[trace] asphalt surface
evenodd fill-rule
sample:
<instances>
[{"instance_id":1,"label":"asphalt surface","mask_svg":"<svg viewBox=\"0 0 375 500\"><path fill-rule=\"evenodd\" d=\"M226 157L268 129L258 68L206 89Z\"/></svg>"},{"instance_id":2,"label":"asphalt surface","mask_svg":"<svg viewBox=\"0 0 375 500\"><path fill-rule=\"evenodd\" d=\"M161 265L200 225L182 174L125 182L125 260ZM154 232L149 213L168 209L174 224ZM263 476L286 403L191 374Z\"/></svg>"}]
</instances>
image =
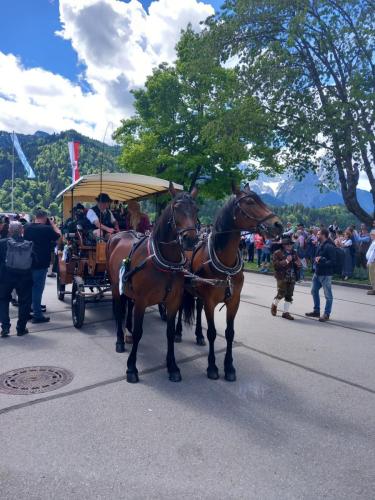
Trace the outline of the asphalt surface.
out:
<instances>
[{"instance_id":1,"label":"asphalt surface","mask_svg":"<svg viewBox=\"0 0 375 500\"><path fill-rule=\"evenodd\" d=\"M248 273L237 318L234 354L238 382L212 381L205 377L207 348L195 345L192 330L185 330L182 343L175 346L183 379L181 383L169 383L164 364L166 350L165 327L155 308L147 311L138 360L140 384L130 385L124 379L127 354L115 354L115 338L110 303L101 303L88 307L84 328L79 332L72 327L69 301L57 302L54 279L49 279L44 299L51 316L50 324L30 325L30 336L0 339L0 373L17 368L40 365L50 365L69 369L74 375L73 382L55 391L29 396L0 394L0 499L7 499L208 499L374 499L375 492L375 298L358 289L335 287L332 320L325 325L303 316L312 306L308 285L297 285L292 312L297 317L293 323L270 315L269 307L275 292L273 279ZM225 310L217 313L217 363L223 376Z\"/></svg>"}]
</instances>

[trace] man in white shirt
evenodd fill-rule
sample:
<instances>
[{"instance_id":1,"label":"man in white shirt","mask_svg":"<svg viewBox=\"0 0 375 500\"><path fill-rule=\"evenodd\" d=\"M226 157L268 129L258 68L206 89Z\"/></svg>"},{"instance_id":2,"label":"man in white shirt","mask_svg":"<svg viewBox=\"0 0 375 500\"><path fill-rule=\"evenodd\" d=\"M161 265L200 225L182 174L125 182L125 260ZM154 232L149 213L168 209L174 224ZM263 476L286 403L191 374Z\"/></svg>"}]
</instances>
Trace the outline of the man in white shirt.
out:
<instances>
[{"instance_id":1,"label":"man in white shirt","mask_svg":"<svg viewBox=\"0 0 375 500\"><path fill-rule=\"evenodd\" d=\"M119 230L118 222L117 222L109 208L111 200L107 193L100 193L96 199L97 205L88 210L86 217L91 224L93 231L94 236L99 237L106 237L110 235Z\"/></svg>"}]
</instances>

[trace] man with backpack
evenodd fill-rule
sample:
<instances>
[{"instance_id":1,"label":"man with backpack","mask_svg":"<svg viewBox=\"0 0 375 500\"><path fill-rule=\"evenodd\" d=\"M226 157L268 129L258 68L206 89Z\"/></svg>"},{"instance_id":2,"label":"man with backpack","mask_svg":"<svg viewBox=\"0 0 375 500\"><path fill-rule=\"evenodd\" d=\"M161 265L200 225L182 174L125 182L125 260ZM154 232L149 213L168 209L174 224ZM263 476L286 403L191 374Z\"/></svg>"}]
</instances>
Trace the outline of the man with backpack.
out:
<instances>
[{"instance_id":1,"label":"man with backpack","mask_svg":"<svg viewBox=\"0 0 375 500\"><path fill-rule=\"evenodd\" d=\"M62 234L54 222L53 218L49 219L46 212L42 209L37 209L35 213L35 218L34 222L25 226L24 231L24 238L34 243L34 259L32 273L33 281L32 298L33 316L32 323L43 323L47 322L51 319L42 313L42 307L41 303L47 274L51 258L51 244L57 241Z\"/></svg>"},{"instance_id":2,"label":"man with backpack","mask_svg":"<svg viewBox=\"0 0 375 500\"><path fill-rule=\"evenodd\" d=\"M314 270L315 270L312 281L311 293L313 297L314 304L314 308L312 312L306 313L306 317L317 317L321 323L329 320L332 308L333 299L332 288L332 278L334 271L336 260L336 249L334 244L329 237L329 233L327 229L323 228L317 233L319 244L314 261ZM320 299L319 292L322 287L323 289L326 301L324 314L320 316Z\"/></svg>"},{"instance_id":3,"label":"man with backpack","mask_svg":"<svg viewBox=\"0 0 375 500\"><path fill-rule=\"evenodd\" d=\"M9 226L8 238L0 240L0 307L1 337L5 337L9 336L11 325L9 315L9 305L13 289L17 291L19 308L18 312L17 335L22 336L28 333L26 326L30 312L32 296L32 274L33 252L33 246L32 242L23 240L23 225L19 222L11 222Z\"/></svg>"}]
</instances>

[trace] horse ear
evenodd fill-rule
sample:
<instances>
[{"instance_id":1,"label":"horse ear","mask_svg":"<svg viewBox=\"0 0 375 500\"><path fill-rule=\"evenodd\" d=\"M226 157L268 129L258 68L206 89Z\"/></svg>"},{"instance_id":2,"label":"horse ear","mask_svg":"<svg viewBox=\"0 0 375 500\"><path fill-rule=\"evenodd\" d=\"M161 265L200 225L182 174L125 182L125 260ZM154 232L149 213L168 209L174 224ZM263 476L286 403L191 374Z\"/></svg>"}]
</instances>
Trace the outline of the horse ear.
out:
<instances>
[{"instance_id":1,"label":"horse ear","mask_svg":"<svg viewBox=\"0 0 375 500\"><path fill-rule=\"evenodd\" d=\"M198 192L198 188L195 186L194 186L191 191L190 194L193 199L195 199L197 196Z\"/></svg>"},{"instance_id":2,"label":"horse ear","mask_svg":"<svg viewBox=\"0 0 375 500\"><path fill-rule=\"evenodd\" d=\"M169 186L169 191L171 195L174 198L175 197L177 193L172 182L173 181L170 181Z\"/></svg>"},{"instance_id":3,"label":"horse ear","mask_svg":"<svg viewBox=\"0 0 375 500\"><path fill-rule=\"evenodd\" d=\"M237 185L233 179L231 183L232 193L235 194L237 197L241 192L241 191L239 187Z\"/></svg>"},{"instance_id":4,"label":"horse ear","mask_svg":"<svg viewBox=\"0 0 375 500\"><path fill-rule=\"evenodd\" d=\"M248 182L244 188L244 192L248 194L252 193L251 192L251 190Z\"/></svg>"}]
</instances>

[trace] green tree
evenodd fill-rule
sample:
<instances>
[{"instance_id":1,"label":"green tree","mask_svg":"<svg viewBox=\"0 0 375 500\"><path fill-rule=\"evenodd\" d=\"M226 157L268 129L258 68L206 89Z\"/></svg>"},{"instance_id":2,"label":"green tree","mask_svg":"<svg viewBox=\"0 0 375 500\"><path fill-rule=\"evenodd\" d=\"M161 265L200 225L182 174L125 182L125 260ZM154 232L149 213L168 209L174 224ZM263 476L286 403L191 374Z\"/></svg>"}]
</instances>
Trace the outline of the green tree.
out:
<instances>
[{"instance_id":1,"label":"green tree","mask_svg":"<svg viewBox=\"0 0 375 500\"><path fill-rule=\"evenodd\" d=\"M353 214L350 213L345 206L339 205L331 206L320 208L313 208L305 207L301 204L297 204L295 205L274 207L273 210L280 218L284 224L290 222L294 225L302 223L308 228L314 226L323 226L327 227L331 224L335 223L343 230L353 224L358 226L358 221Z\"/></svg>"},{"instance_id":2,"label":"green tree","mask_svg":"<svg viewBox=\"0 0 375 500\"><path fill-rule=\"evenodd\" d=\"M241 96L235 71L223 67L210 44L202 44L200 36L187 27L177 46L177 60L175 66L161 65L148 77L144 88L134 91L136 115L124 121L113 137L123 146L120 160L122 167L129 171L163 177L183 184L190 187L197 182L201 182L203 193L215 198L221 198L228 193L231 178L237 180L253 174L247 166L241 171L237 166L251 156L260 156L269 169L276 166L272 138L267 132L260 107L252 96Z\"/></svg>"},{"instance_id":3,"label":"green tree","mask_svg":"<svg viewBox=\"0 0 375 500\"><path fill-rule=\"evenodd\" d=\"M224 61L234 56L240 60L237 68L243 89L251 96L257 95L273 131L277 132L280 148L279 161L300 176L310 169L317 169L323 164L330 182L339 181L346 206L359 219L369 224L375 215L365 211L358 202L356 190L361 172L366 176L370 184L375 208L375 179L374 175L375 153L374 125L375 121L375 3L371 0L237 0L226 0L221 15L208 21L210 35Z\"/></svg>"}]
</instances>

